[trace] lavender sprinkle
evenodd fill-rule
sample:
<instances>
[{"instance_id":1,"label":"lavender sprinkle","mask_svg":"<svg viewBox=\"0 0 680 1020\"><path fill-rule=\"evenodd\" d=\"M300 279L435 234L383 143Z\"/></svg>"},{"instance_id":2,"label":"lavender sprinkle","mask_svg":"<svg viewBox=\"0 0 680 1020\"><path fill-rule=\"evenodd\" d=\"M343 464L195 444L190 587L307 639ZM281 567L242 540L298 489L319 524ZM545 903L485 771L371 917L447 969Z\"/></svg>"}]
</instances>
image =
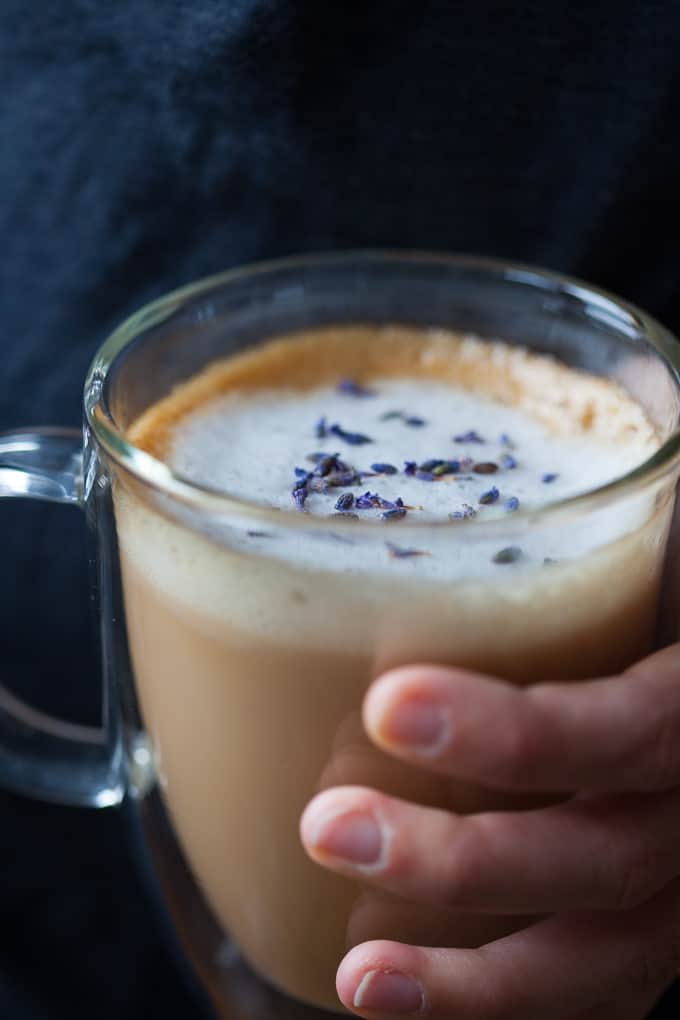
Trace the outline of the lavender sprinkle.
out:
<instances>
[{"instance_id":1,"label":"lavender sprinkle","mask_svg":"<svg viewBox=\"0 0 680 1020\"><path fill-rule=\"evenodd\" d=\"M338 471L334 471L329 474L325 480L330 487L341 487L361 484L361 475L352 468L348 468Z\"/></svg>"},{"instance_id":2,"label":"lavender sprinkle","mask_svg":"<svg viewBox=\"0 0 680 1020\"><path fill-rule=\"evenodd\" d=\"M297 509L304 512L305 510L305 502L308 495L308 491L306 485L305 486L301 486L292 490L292 499Z\"/></svg>"},{"instance_id":3,"label":"lavender sprinkle","mask_svg":"<svg viewBox=\"0 0 680 1020\"><path fill-rule=\"evenodd\" d=\"M359 519L359 515L357 513L344 511L340 511L330 515L332 517L336 518Z\"/></svg>"},{"instance_id":4,"label":"lavender sprinkle","mask_svg":"<svg viewBox=\"0 0 680 1020\"><path fill-rule=\"evenodd\" d=\"M492 562L505 565L516 562L522 555L522 551L519 547L511 546L499 550L492 558Z\"/></svg>"},{"instance_id":5,"label":"lavender sprinkle","mask_svg":"<svg viewBox=\"0 0 680 1020\"><path fill-rule=\"evenodd\" d=\"M384 542L387 548L391 557L396 558L407 558L429 555L428 551L409 548L400 547L391 542Z\"/></svg>"},{"instance_id":6,"label":"lavender sprinkle","mask_svg":"<svg viewBox=\"0 0 680 1020\"><path fill-rule=\"evenodd\" d=\"M361 445L374 442L371 438L363 434L354 432L349 432L336 423L330 427L328 431L351 445Z\"/></svg>"},{"instance_id":7,"label":"lavender sprinkle","mask_svg":"<svg viewBox=\"0 0 680 1020\"><path fill-rule=\"evenodd\" d=\"M404 461L404 474L410 476L414 476L418 468L417 462L413 461Z\"/></svg>"},{"instance_id":8,"label":"lavender sprinkle","mask_svg":"<svg viewBox=\"0 0 680 1020\"><path fill-rule=\"evenodd\" d=\"M549 472L542 475L541 481L546 484L549 484L555 481L559 476L557 473Z\"/></svg>"},{"instance_id":9,"label":"lavender sprinkle","mask_svg":"<svg viewBox=\"0 0 680 1020\"><path fill-rule=\"evenodd\" d=\"M483 493L479 498L479 503L485 505L490 505L496 503L499 497L499 491L497 487L494 486L490 489Z\"/></svg>"},{"instance_id":10,"label":"lavender sprinkle","mask_svg":"<svg viewBox=\"0 0 680 1020\"><path fill-rule=\"evenodd\" d=\"M508 453L504 453L500 458L500 464L502 468L510 470L517 468L518 463L515 457Z\"/></svg>"},{"instance_id":11,"label":"lavender sprinkle","mask_svg":"<svg viewBox=\"0 0 680 1020\"><path fill-rule=\"evenodd\" d=\"M506 511L510 512L514 512L518 510L520 504L518 497L512 496L505 500L503 505Z\"/></svg>"},{"instance_id":12,"label":"lavender sprinkle","mask_svg":"<svg viewBox=\"0 0 680 1020\"><path fill-rule=\"evenodd\" d=\"M418 468L415 472L415 477L420 480L429 482L433 482L435 479L435 475L430 471L425 470Z\"/></svg>"},{"instance_id":13,"label":"lavender sprinkle","mask_svg":"<svg viewBox=\"0 0 680 1020\"><path fill-rule=\"evenodd\" d=\"M449 514L449 518L453 520L456 519L469 519L476 516L477 512L471 505L464 503L463 502L461 510L454 511Z\"/></svg>"},{"instance_id":14,"label":"lavender sprinkle","mask_svg":"<svg viewBox=\"0 0 680 1020\"><path fill-rule=\"evenodd\" d=\"M426 420L418 416L409 416L404 419L404 423L409 426L416 427L421 427L426 425Z\"/></svg>"},{"instance_id":15,"label":"lavender sprinkle","mask_svg":"<svg viewBox=\"0 0 680 1020\"><path fill-rule=\"evenodd\" d=\"M404 416L404 412L397 410L391 410L384 413L380 415L380 421L386 421L398 419L402 419Z\"/></svg>"},{"instance_id":16,"label":"lavender sprinkle","mask_svg":"<svg viewBox=\"0 0 680 1020\"><path fill-rule=\"evenodd\" d=\"M375 463L371 465L371 471L372 471L378 474L393 475L398 473L398 469L393 465L386 463Z\"/></svg>"},{"instance_id":17,"label":"lavender sprinkle","mask_svg":"<svg viewBox=\"0 0 680 1020\"><path fill-rule=\"evenodd\" d=\"M369 397L375 395L375 391L362 385L354 380L347 378L339 381L336 387L336 391L342 394L357 397Z\"/></svg>"},{"instance_id":18,"label":"lavender sprinkle","mask_svg":"<svg viewBox=\"0 0 680 1020\"><path fill-rule=\"evenodd\" d=\"M455 474L459 472L461 467L460 461L455 460L451 461L442 461L437 466L432 469L433 473L437 478L448 474Z\"/></svg>"},{"instance_id":19,"label":"lavender sprinkle","mask_svg":"<svg viewBox=\"0 0 680 1020\"><path fill-rule=\"evenodd\" d=\"M407 511L404 507L396 507L383 511L380 516L383 520L388 521L402 518L406 515Z\"/></svg>"},{"instance_id":20,"label":"lavender sprinkle","mask_svg":"<svg viewBox=\"0 0 680 1020\"><path fill-rule=\"evenodd\" d=\"M500 444L506 447L510 448L514 448L515 445L513 441L507 433L501 433L499 440Z\"/></svg>"},{"instance_id":21,"label":"lavender sprinkle","mask_svg":"<svg viewBox=\"0 0 680 1020\"><path fill-rule=\"evenodd\" d=\"M318 438L326 438L328 434L328 430L326 417L324 416L319 419L315 426L315 436Z\"/></svg>"},{"instance_id":22,"label":"lavender sprinkle","mask_svg":"<svg viewBox=\"0 0 680 1020\"><path fill-rule=\"evenodd\" d=\"M457 443L483 443L486 441L474 430L470 430L466 432L453 437L453 441Z\"/></svg>"},{"instance_id":23,"label":"lavender sprinkle","mask_svg":"<svg viewBox=\"0 0 680 1020\"><path fill-rule=\"evenodd\" d=\"M354 503L354 495L350 492L346 492L339 496L335 504L335 509L339 511L345 511L350 510Z\"/></svg>"}]
</instances>

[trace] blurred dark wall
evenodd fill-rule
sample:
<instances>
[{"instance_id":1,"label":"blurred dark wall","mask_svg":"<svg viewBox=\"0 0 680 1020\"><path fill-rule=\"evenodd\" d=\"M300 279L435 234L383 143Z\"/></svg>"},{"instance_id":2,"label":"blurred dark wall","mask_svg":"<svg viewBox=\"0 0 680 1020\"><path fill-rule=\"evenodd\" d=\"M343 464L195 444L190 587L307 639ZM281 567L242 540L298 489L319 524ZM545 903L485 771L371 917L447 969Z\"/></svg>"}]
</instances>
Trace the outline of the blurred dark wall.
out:
<instances>
[{"instance_id":1,"label":"blurred dark wall","mask_svg":"<svg viewBox=\"0 0 680 1020\"><path fill-rule=\"evenodd\" d=\"M71 0L58 4L2 0L0 15L0 428L30 423L78 424L83 375L98 344L116 322L146 300L191 279L245 261L292 252L359 246L406 246L486 253L525 260L578 274L641 303L680 331L679 79L673 73L680 55L680 6L674 0L462 3L455 0L378 0L366 6L315 0ZM0 1017L6 1020L186 1016L192 1008L135 871L121 815L60 810L5 796L0 801ZM74 510L0 505L2 669L43 705L86 720L96 716L97 668L88 629L82 523Z\"/></svg>"}]
</instances>

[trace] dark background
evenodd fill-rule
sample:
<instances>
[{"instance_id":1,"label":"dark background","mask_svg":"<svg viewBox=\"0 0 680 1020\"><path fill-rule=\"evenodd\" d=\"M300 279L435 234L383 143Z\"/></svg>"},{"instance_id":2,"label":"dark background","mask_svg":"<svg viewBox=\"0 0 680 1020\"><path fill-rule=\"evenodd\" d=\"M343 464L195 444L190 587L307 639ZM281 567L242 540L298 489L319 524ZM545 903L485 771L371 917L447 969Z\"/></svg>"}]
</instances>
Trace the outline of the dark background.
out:
<instances>
[{"instance_id":1,"label":"dark background","mask_svg":"<svg viewBox=\"0 0 680 1020\"><path fill-rule=\"evenodd\" d=\"M642 304L680 332L680 132L680 6L673 0L486 2L380 0L358 4L311 0L68 0L1 0L0 16L0 428L37 423L78 424L84 372L97 346L115 323L143 302L195 277L254 259L294 252L358 246L397 246L478 252L524 260L580 275ZM202 1016L171 956L158 915L137 873L123 814L56 808L4 795L0 799L0 1008L1 1020L106 1020ZM6 501L0 506L2 677L44 706L81 721L97 720L98 671L89 630L83 523L75 511ZM668 1000L663 1016L678 1016L679 995Z\"/></svg>"}]
</instances>

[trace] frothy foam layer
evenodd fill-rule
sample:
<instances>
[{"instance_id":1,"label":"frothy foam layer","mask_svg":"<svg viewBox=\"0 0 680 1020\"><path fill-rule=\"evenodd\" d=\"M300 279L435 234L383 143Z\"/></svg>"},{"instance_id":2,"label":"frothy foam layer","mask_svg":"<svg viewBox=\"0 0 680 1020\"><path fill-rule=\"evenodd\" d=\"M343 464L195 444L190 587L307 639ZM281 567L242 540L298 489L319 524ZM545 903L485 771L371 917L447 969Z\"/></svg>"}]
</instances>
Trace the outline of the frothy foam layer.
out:
<instances>
[{"instance_id":1,"label":"frothy foam layer","mask_svg":"<svg viewBox=\"0 0 680 1020\"><path fill-rule=\"evenodd\" d=\"M280 520L258 524L247 516L212 521L168 504L162 516L120 492L118 499L119 534L132 562L156 585L212 619L286 638L280 606L298 605L297 637L310 641L320 634L331 602L344 617L356 640L368 638L385 607L417 597L423 607L440 599L440 611L429 612L433 621L452 613L500 617L547 599L560 603L567 590L584 590L620 562L629 570L633 550L615 544L643 526L653 512L652 498L644 494L565 522L529 525L518 518L514 500L521 508L590 489L627 471L651 453L658 441L640 408L616 384L573 371L548 358L470 338L401 330L337 330L276 341L212 367L150 410L132 429L132 436L190 479L281 510ZM290 515L298 514L290 491L316 464L307 457L321 453L339 453L345 466L362 474L359 482L319 491L329 476L315 475L308 483L305 511L328 518L328 530L285 527ZM352 532L357 522L334 517L339 496L352 496L351 512L374 522L371 534ZM405 474L404 461L421 466L434 459L458 463L442 476ZM477 518L427 528L427 524L470 512ZM417 525L402 537L397 501L407 507L404 522ZM374 375L357 370L366 360L361 350L372 352ZM337 385L350 375L371 393ZM369 474L374 464L392 465L398 472ZM348 432L371 439L358 445L342 437ZM478 529L477 521L498 518L492 529ZM419 614L418 629L428 632L427 613ZM613 560L598 553L611 545Z\"/></svg>"},{"instance_id":2,"label":"frothy foam layer","mask_svg":"<svg viewBox=\"0 0 680 1020\"><path fill-rule=\"evenodd\" d=\"M500 509L513 512L595 488L633 468L651 451L649 437L636 432L627 444L608 443L584 430L579 435L558 435L523 409L499 404L481 395L435 381L380 378L371 381L369 390L342 384L301 392L286 388L227 394L184 418L173 430L166 458L174 469L192 481L225 491L243 499L289 511L295 503L290 494L305 486L305 472L314 472L314 461L337 453L342 462L340 471L332 469L323 476L318 472L306 483L305 511L325 516L334 513L339 496L346 497L339 505L365 519L381 518L386 510L379 500L361 500L367 491L392 504L401 497L412 519L424 523L462 512L490 517Z\"/></svg>"}]
</instances>

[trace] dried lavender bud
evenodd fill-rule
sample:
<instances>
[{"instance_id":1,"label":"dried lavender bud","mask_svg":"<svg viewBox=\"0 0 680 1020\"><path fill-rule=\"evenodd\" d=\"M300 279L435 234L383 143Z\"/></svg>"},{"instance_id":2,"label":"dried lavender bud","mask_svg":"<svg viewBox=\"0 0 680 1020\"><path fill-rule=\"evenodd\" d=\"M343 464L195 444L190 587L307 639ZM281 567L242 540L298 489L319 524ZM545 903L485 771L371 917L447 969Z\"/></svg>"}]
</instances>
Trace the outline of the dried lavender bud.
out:
<instances>
[{"instance_id":1,"label":"dried lavender bud","mask_svg":"<svg viewBox=\"0 0 680 1020\"><path fill-rule=\"evenodd\" d=\"M388 521L402 518L406 515L407 511L404 507L395 507L384 511L380 516L383 520Z\"/></svg>"},{"instance_id":2,"label":"dried lavender bud","mask_svg":"<svg viewBox=\"0 0 680 1020\"><path fill-rule=\"evenodd\" d=\"M295 467L294 471L296 478L296 486L302 482L306 483L313 477L312 473L303 468Z\"/></svg>"},{"instance_id":3,"label":"dried lavender bud","mask_svg":"<svg viewBox=\"0 0 680 1020\"><path fill-rule=\"evenodd\" d=\"M498 465L493 462L480 462L474 464L472 469L475 474L492 474L498 472Z\"/></svg>"},{"instance_id":4,"label":"dried lavender bud","mask_svg":"<svg viewBox=\"0 0 680 1020\"><path fill-rule=\"evenodd\" d=\"M329 432L337 436L351 445L361 445L373 442L373 440L369 437L360 433L355 433L347 431L338 424L336 423L330 427Z\"/></svg>"},{"instance_id":5,"label":"dried lavender bud","mask_svg":"<svg viewBox=\"0 0 680 1020\"><path fill-rule=\"evenodd\" d=\"M404 423L409 426L416 427L421 427L426 424L426 420L418 416L409 416L404 418Z\"/></svg>"},{"instance_id":6,"label":"dried lavender bud","mask_svg":"<svg viewBox=\"0 0 680 1020\"><path fill-rule=\"evenodd\" d=\"M420 480L425 481L431 482L435 480L435 476L431 471L423 470L419 468L415 472L415 477Z\"/></svg>"},{"instance_id":7,"label":"dried lavender bud","mask_svg":"<svg viewBox=\"0 0 680 1020\"><path fill-rule=\"evenodd\" d=\"M394 501L396 506L401 507L405 505L402 498L401 497L397 497L395 501Z\"/></svg>"},{"instance_id":8,"label":"dried lavender bud","mask_svg":"<svg viewBox=\"0 0 680 1020\"><path fill-rule=\"evenodd\" d=\"M338 518L339 517L349 519L359 519L359 515L353 512L341 511L342 512L337 512L330 515L332 517Z\"/></svg>"},{"instance_id":9,"label":"dried lavender bud","mask_svg":"<svg viewBox=\"0 0 680 1020\"><path fill-rule=\"evenodd\" d=\"M463 503L461 510L454 511L449 514L449 519L469 519L475 517L477 513L476 509L467 503Z\"/></svg>"},{"instance_id":10,"label":"dried lavender bud","mask_svg":"<svg viewBox=\"0 0 680 1020\"><path fill-rule=\"evenodd\" d=\"M502 433L499 438L500 444L508 448L514 448L515 446L513 441L507 433Z\"/></svg>"},{"instance_id":11,"label":"dried lavender bud","mask_svg":"<svg viewBox=\"0 0 680 1020\"><path fill-rule=\"evenodd\" d=\"M328 434L328 428L326 418L325 416L319 419L315 426L315 436L318 438L326 438Z\"/></svg>"},{"instance_id":12,"label":"dried lavender bud","mask_svg":"<svg viewBox=\"0 0 680 1020\"><path fill-rule=\"evenodd\" d=\"M557 473L549 472L542 475L541 481L544 483L549 484L555 481L559 476Z\"/></svg>"},{"instance_id":13,"label":"dried lavender bud","mask_svg":"<svg viewBox=\"0 0 680 1020\"><path fill-rule=\"evenodd\" d=\"M417 463L414 461L404 461L404 474L410 476L414 476L418 467Z\"/></svg>"},{"instance_id":14,"label":"dried lavender bud","mask_svg":"<svg viewBox=\"0 0 680 1020\"><path fill-rule=\"evenodd\" d=\"M457 443L483 443L486 441L474 430L469 430L469 431L453 437L453 441Z\"/></svg>"},{"instance_id":15,"label":"dried lavender bud","mask_svg":"<svg viewBox=\"0 0 680 1020\"><path fill-rule=\"evenodd\" d=\"M354 495L350 492L346 492L339 496L335 504L335 509L339 511L345 511L350 510L354 503Z\"/></svg>"},{"instance_id":16,"label":"dried lavender bud","mask_svg":"<svg viewBox=\"0 0 680 1020\"><path fill-rule=\"evenodd\" d=\"M444 461L440 459L433 459L422 462L419 466L419 470L431 472L438 467L444 463Z\"/></svg>"},{"instance_id":17,"label":"dried lavender bud","mask_svg":"<svg viewBox=\"0 0 680 1020\"><path fill-rule=\"evenodd\" d=\"M322 477L328 475L330 472L338 467L338 453L324 455L316 464L315 473Z\"/></svg>"},{"instance_id":18,"label":"dried lavender bud","mask_svg":"<svg viewBox=\"0 0 680 1020\"><path fill-rule=\"evenodd\" d=\"M515 457L510 454L506 453L500 457L500 464L502 468L510 470L517 468L518 463Z\"/></svg>"},{"instance_id":19,"label":"dried lavender bud","mask_svg":"<svg viewBox=\"0 0 680 1020\"><path fill-rule=\"evenodd\" d=\"M309 492L327 493L330 487L329 481L325 478L320 478L312 477L307 483L307 488Z\"/></svg>"},{"instance_id":20,"label":"dried lavender bud","mask_svg":"<svg viewBox=\"0 0 680 1020\"><path fill-rule=\"evenodd\" d=\"M349 468L344 470L331 472L325 479L329 487L343 487L361 484L361 475L352 468Z\"/></svg>"},{"instance_id":21,"label":"dried lavender bud","mask_svg":"<svg viewBox=\"0 0 680 1020\"><path fill-rule=\"evenodd\" d=\"M404 412L397 410L391 410L384 413L380 415L380 421L386 421L404 418Z\"/></svg>"},{"instance_id":22,"label":"dried lavender bud","mask_svg":"<svg viewBox=\"0 0 680 1020\"><path fill-rule=\"evenodd\" d=\"M375 395L375 390L370 389L351 379L341 379L338 383L336 387L337 392L347 395L357 397L367 397Z\"/></svg>"},{"instance_id":23,"label":"dried lavender bud","mask_svg":"<svg viewBox=\"0 0 680 1020\"><path fill-rule=\"evenodd\" d=\"M393 465L386 463L375 463L371 465L371 470L378 474L393 475L398 473L398 469Z\"/></svg>"},{"instance_id":24,"label":"dried lavender bud","mask_svg":"<svg viewBox=\"0 0 680 1020\"><path fill-rule=\"evenodd\" d=\"M301 511L305 511L305 502L309 493L306 485L304 485L293 489L291 494L293 502L296 508Z\"/></svg>"},{"instance_id":25,"label":"dried lavender bud","mask_svg":"<svg viewBox=\"0 0 680 1020\"><path fill-rule=\"evenodd\" d=\"M403 558L416 557L425 555L429 555L428 551L409 548L400 547L391 542L384 542L387 548L391 557L396 558Z\"/></svg>"},{"instance_id":26,"label":"dried lavender bud","mask_svg":"<svg viewBox=\"0 0 680 1020\"><path fill-rule=\"evenodd\" d=\"M511 546L499 550L492 558L492 562L499 564L508 564L516 562L522 555L522 551L519 547Z\"/></svg>"},{"instance_id":27,"label":"dried lavender bud","mask_svg":"<svg viewBox=\"0 0 680 1020\"><path fill-rule=\"evenodd\" d=\"M503 505L506 511L511 512L518 510L519 506L519 500L516 496L512 496L505 500Z\"/></svg>"},{"instance_id":28,"label":"dried lavender bud","mask_svg":"<svg viewBox=\"0 0 680 1020\"><path fill-rule=\"evenodd\" d=\"M460 461L455 460L451 461L443 461L431 470L436 477L440 477L449 474L454 474L459 472L461 466Z\"/></svg>"},{"instance_id":29,"label":"dried lavender bud","mask_svg":"<svg viewBox=\"0 0 680 1020\"><path fill-rule=\"evenodd\" d=\"M271 533L263 531L255 530L248 530L246 533L248 537L259 538L269 538L273 537Z\"/></svg>"},{"instance_id":30,"label":"dried lavender bud","mask_svg":"<svg viewBox=\"0 0 680 1020\"><path fill-rule=\"evenodd\" d=\"M499 491L497 487L493 486L491 489L483 493L479 498L479 503L485 505L490 505L496 503L499 497Z\"/></svg>"},{"instance_id":31,"label":"dried lavender bud","mask_svg":"<svg viewBox=\"0 0 680 1020\"><path fill-rule=\"evenodd\" d=\"M375 505L373 501L379 496L368 491L356 498L355 505L357 509L370 509Z\"/></svg>"}]
</instances>

